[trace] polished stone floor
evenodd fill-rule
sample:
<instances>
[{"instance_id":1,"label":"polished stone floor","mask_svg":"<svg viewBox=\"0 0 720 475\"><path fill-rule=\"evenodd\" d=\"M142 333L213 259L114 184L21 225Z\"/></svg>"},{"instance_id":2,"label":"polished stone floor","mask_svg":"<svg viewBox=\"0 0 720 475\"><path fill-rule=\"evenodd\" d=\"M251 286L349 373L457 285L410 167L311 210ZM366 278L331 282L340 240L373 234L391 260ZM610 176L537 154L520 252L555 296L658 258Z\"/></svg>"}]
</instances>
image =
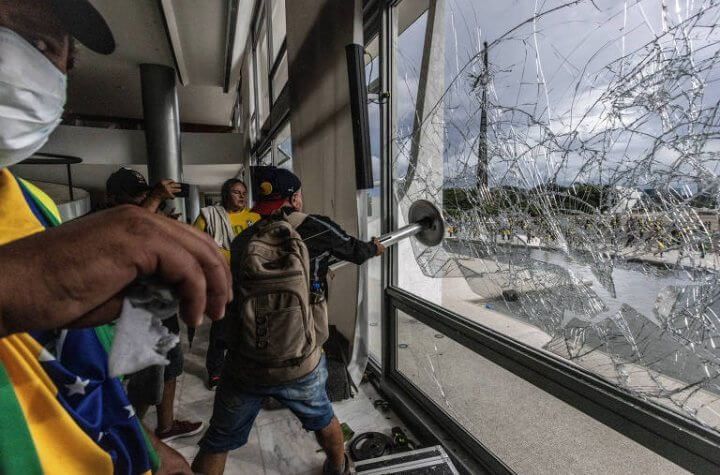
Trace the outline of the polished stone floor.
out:
<instances>
[{"instance_id":1,"label":"polished stone floor","mask_svg":"<svg viewBox=\"0 0 720 475\"><path fill-rule=\"evenodd\" d=\"M308 475L321 473L324 457L312 433L306 432L288 409L261 411L250 434L249 441L245 446L230 453L226 467L226 474ZM176 394L176 419L209 421L215 394L204 387L204 359L207 343L209 323L198 329L192 348L188 348L186 334L182 335L185 357L185 372L178 380ZM359 393L354 398L334 404L335 412L341 423L346 422L356 434L368 431L379 431L390 435L390 427L400 426L407 430L398 418L390 412L382 412L374 407L373 402L380 398L370 384L361 384ZM202 435L173 440L169 444L191 461L198 451L197 443ZM150 429L156 426L154 407L146 414L145 421Z\"/></svg>"}]
</instances>

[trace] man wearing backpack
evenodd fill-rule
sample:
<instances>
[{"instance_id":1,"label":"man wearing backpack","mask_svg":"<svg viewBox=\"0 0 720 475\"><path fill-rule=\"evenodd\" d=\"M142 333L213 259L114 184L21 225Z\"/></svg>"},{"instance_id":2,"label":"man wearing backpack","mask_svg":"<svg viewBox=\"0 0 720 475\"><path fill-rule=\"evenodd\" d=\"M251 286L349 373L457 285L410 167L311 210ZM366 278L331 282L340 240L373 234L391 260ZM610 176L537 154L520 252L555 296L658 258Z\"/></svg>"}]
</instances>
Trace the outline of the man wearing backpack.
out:
<instances>
[{"instance_id":1,"label":"man wearing backpack","mask_svg":"<svg viewBox=\"0 0 720 475\"><path fill-rule=\"evenodd\" d=\"M209 428L199 443L201 448L193 464L193 471L210 475L223 473L227 452L245 444L263 399L270 395L290 409L300 420L305 429L314 432L327 457L323 470L325 474L349 474L349 460L345 454L342 431L326 392L327 368L322 346L329 334L326 307L328 261L332 257L360 264L384 251L384 246L376 240L364 242L347 235L336 223L324 216L303 214L301 183L295 175L285 169L275 169L260 186L259 203L254 210L265 218L233 240L231 263L236 308L228 324L228 353Z\"/></svg>"}]
</instances>

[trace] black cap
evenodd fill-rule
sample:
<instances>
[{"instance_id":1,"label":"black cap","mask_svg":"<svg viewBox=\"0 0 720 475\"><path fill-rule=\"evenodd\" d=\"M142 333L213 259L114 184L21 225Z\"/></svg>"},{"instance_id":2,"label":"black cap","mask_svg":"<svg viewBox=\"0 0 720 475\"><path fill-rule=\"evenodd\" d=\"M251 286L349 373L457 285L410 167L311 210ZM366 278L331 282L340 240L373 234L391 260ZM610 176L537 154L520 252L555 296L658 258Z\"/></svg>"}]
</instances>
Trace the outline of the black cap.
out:
<instances>
[{"instance_id":1,"label":"black cap","mask_svg":"<svg viewBox=\"0 0 720 475\"><path fill-rule=\"evenodd\" d=\"M115 42L111 30L102 16L90 3L88 0L51 0L56 13L70 34L86 47L100 54L111 54L115 49Z\"/></svg>"},{"instance_id":2,"label":"black cap","mask_svg":"<svg viewBox=\"0 0 720 475\"><path fill-rule=\"evenodd\" d=\"M124 192L132 198L142 192L151 190L142 174L132 169L126 168L121 168L109 176L106 183L106 190L108 195L117 196Z\"/></svg>"},{"instance_id":3,"label":"black cap","mask_svg":"<svg viewBox=\"0 0 720 475\"><path fill-rule=\"evenodd\" d=\"M299 178L294 174L288 170L281 168L274 168L264 172L259 188L259 195L258 197L260 201L269 201L282 198L287 198L291 196L301 188L301 183Z\"/></svg>"}]
</instances>

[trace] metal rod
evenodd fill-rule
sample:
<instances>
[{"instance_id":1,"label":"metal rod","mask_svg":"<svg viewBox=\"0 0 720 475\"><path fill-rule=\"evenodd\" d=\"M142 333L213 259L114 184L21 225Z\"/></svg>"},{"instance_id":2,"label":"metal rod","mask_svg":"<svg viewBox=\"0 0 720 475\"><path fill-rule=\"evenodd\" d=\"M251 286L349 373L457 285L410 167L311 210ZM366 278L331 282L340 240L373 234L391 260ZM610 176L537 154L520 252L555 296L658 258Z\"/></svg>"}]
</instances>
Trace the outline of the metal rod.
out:
<instances>
[{"instance_id":1,"label":"metal rod","mask_svg":"<svg viewBox=\"0 0 720 475\"><path fill-rule=\"evenodd\" d=\"M424 229L426 227L421 223L413 223L379 237L378 239L385 247L391 246L404 239L409 237L414 236ZM348 264L348 261L339 261L329 265L329 270L334 271Z\"/></svg>"},{"instance_id":2,"label":"metal rod","mask_svg":"<svg viewBox=\"0 0 720 475\"><path fill-rule=\"evenodd\" d=\"M69 192L69 199L70 201L74 201L74 196L72 178L71 168L71 164L67 163L66 165L67 169L67 177Z\"/></svg>"},{"instance_id":3,"label":"metal rod","mask_svg":"<svg viewBox=\"0 0 720 475\"><path fill-rule=\"evenodd\" d=\"M419 223L414 223L404 227L381 236L377 239L385 246L390 246L405 238L410 237L415 235L419 232L423 230L424 226Z\"/></svg>"}]
</instances>

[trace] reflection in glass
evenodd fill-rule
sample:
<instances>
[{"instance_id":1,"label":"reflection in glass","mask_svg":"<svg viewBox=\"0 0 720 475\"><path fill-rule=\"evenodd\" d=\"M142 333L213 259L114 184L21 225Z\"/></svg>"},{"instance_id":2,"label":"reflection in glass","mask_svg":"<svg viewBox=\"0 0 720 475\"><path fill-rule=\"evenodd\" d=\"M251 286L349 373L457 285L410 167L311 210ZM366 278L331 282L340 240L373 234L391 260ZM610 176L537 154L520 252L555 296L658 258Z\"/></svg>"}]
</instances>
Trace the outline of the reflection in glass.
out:
<instances>
[{"instance_id":1,"label":"reflection in glass","mask_svg":"<svg viewBox=\"0 0 720 475\"><path fill-rule=\"evenodd\" d=\"M248 109L249 107L248 115L250 119L248 122L248 129L251 146L255 144L257 136L256 116L255 113L256 109L255 96L255 81L253 61L251 57L247 62L247 69L246 76L249 90L248 93Z\"/></svg>"},{"instance_id":2,"label":"reflection in glass","mask_svg":"<svg viewBox=\"0 0 720 475\"><path fill-rule=\"evenodd\" d=\"M266 23L261 21L259 30L257 36L257 44L255 52L255 56L257 68L257 74L256 78L257 84L257 91L258 129L262 127L269 114L269 88L268 43Z\"/></svg>"},{"instance_id":3,"label":"reflection in glass","mask_svg":"<svg viewBox=\"0 0 720 475\"><path fill-rule=\"evenodd\" d=\"M279 51L283 41L285 40L286 32L285 0L271 0L271 17L272 39L272 52L271 57L274 62L278 56Z\"/></svg>"},{"instance_id":4,"label":"reflection in glass","mask_svg":"<svg viewBox=\"0 0 720 475\"><path fill-rule=\"evenodd\" d=\"M272 79L272 98L274 102L280 94L288 79L288 71L287 54L285 53L282 58Z\"/></svg>"},{"instance_id":5,"label":"reflection in glass","mask_svg":"<svg viewBox=\"0 0 720 475\"><path fill-rule=\"evenodd\" d=\"M289 120L286 125L282 128L273 141L274 159L274 165L278 167L287 169L292 171L293 167L292 156L292 141L290 123Z\"/></svg>"}]
</instances>

